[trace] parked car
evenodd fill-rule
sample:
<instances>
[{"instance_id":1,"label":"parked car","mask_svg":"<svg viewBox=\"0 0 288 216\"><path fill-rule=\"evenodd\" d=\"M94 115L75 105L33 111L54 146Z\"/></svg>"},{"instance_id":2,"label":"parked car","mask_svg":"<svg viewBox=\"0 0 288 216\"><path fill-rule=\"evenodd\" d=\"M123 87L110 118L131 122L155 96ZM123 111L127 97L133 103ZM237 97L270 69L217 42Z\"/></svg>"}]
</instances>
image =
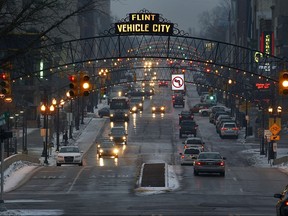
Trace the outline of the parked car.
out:
<instances>
[{"instance_id":1,"label":"parked car","mask_svg":"<svg viewBox=\"0 0 288 216\"><path fill-rule=\"evenodd\" d=\"M215 125L216 123L216 119L217 119L219 115L227 115L227 112L223 111L225 110L220 110L218 111L214 112L216 113L211 113L209 117L209 121Z\"/></svg>"},{"instance_id":2,"label":"parked car","mask_svg":"<svg viewBox=\"0 0 288 216\"><path fill-rule=\"evenodd\" d=\"M198 103L196 104L190 108L190 112L195 113L199 113L199 110L203 109L207 109L212 106L212 104L204 103Z\"/></svg>"},{"instance_id":3,"label":"parked car","mask_svg":"<svg viewBox=\"0 0 288 216\"><path fill-rule=\"evenodd\" d=\"M182 113L178 114L179 118L179 123L180 125L181 121L186 120L193 120L194 118L194 114L189 111L182 111L180 112Z\"/></svg>"},{"instance_id":4,"label":"parked car","mask_svg":"<svg viewBox=\"0 0 288 216\"><path fill-rule=\"evenodd\" d=\"M219 135L220 129L223 125L224 123L228 122L232 122L236 123L234 119L230 118L231 119L227 118L225 118L223 119L216 124L216 131Z\"/></svg>"},{"instance_id":5,"label":"parked car","mask_svg":"<svg viewBox=\"0 0 288 216\"><path fill-rule=\"evenodd\" d=\"M62 147L61 147L57 155L56 164L58 166L60 166L64 164L77 164L80 166L84 165L83 164L83 151L80 151L79 147L77 146L64 146Z\"/></svg>"},{"instance_id":6,"label":"parked car","mask_svg":"<svg viewBox=\"0 0 288 216\"><path fill-rule=\"evenodd\" d=\"M109 117L110 115L110 108L108 107L104 107L98 110L98 116L101 118L105 116Z\"/></svg>"},{"instance_id":7,"label":"parked car","mask_svg":"<svg viewBox=\"0 0 288 216\"><path fill-rule=\"evenodd\" d=\"M188 135L192 135L190 134L194 135L195 138L197 134L197 130L198 126L195 121L191 120L185 120L180 123L179 133L179 137L182 138L183 134Z\"/></svg>"},{"instance_id":8,"label":"parked car","mask_svg":"<svg viewBox=\"0 0 288 216\"><path fill-rule=\"evenodd\" d=\"M274 198L278 198L279 200L277 201L276 208L276 215L279 216L287 216L288 214L288 184L281 193L278 193L274 194Z\"/></svg>"},{"instance_id":9,"label":"parked car","mask_svg":"<svg viewBox=\"0 0 288 216\"><path fill-rule=\"evenodd\" d=\"M198 173L218 173L222 176L225 176L225 162L226 158L221 156L222 155L218 152L201 152L198 156L194 163L194 175L196 176L200 174Z\"/></svg>"},{"instance_id":10,"label":"parked car","mask_svg":"<svg viewBox=\"0 0 288 216\"><path fill-rule=\"evenodd\" d=\"M234 122L225 122L227 123L223 123L222 127L220 129L219 135L221 138L230 137L236 137L234 138L238 139L239 133L239 129L236 123Z\"/></svg>"},{"instance_id":11,"label":"parked car","mask_svg":"<svg viewBox=\"0 0 288 216\"><path fill-rule=\"evenodd\" d=\"M180 164L183 165L187 164L192 165L194 164L194 162L197 158L200 152L201 151L197 148L188 148L184 149L183 153L179 153L181 157L180 158Z\"/></svg>"},{"instance_id":12,"label":"parked car","mask_svg":"<svg viewBox=\"0 0 288 216\"><path fill-rule=\"evenodd\" d=\"M181 143L184 144L184 149L189 148L198 148L201 152L204 151L204 146L205 142L199 137L189 137L184 141Z\"/></svg>"},{"instance_id":13,"label":"parked car","mask_svg":"<svg viewBox=\"0 0 288 216\"><path fill-rule=\"evenodd\" d=\"M216 125L223 119L231 119L232 117L230 115L226 114L221 114L223 115L219 115L215 121L215 125Z\"/></svg>"}]
</instances>

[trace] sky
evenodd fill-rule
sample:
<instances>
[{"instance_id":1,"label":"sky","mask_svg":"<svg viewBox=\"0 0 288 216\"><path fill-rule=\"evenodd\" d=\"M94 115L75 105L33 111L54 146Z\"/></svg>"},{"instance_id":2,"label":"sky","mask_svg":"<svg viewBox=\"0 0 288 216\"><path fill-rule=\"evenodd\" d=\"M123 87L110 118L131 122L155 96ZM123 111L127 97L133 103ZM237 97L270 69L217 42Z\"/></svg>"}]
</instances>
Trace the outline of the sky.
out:
<instances>
[{"instance_id":1,"label":"sky","mask_svg":"<svg viewBox=\"0 0 288 216\"><path fill-rule=\"evenodd\" d=\"M157 13L162 14L163 17L167 19L173 23L177 23L180 30L183 30L188 33L198 32L200 28L199 23L199 16L205 11L210 11L221 3L226 0L111 0L111 11L113 17L117 17L117 21L126 17L127 14L132 13L138 12L144 8L152 13ZM188 30L191 29L191 32Z\"/></svg>"}]
</instances>

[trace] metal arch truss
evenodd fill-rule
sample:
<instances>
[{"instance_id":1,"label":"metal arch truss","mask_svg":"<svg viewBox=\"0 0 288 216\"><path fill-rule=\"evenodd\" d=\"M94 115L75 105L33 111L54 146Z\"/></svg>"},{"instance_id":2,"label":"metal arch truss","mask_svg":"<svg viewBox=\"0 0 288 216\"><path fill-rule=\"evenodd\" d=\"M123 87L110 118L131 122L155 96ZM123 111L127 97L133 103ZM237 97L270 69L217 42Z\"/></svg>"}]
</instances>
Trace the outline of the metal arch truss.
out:
<instances>
[{"instance_id":1,"label":"metal arch truss","mask_svg":"<svg viewBox=\"0 0 288 216\"><path fill-rule=\"evenodd\" d=\"M95 37L73 40L32 49L22 54L18 54L12 61L14 66L13 70L19 77L28 76L39 76L39 72L43 72L47 76L60 71L70 71L89 68L92 64L96 69L104 66L110 69L114 77L109 84L113 85L121 82L121 77L130 72L135 74L137 80L145 80L144 72L150 68L145 67L144 62L150 60L157 61L159 65L153 65L153 69L157 72L157 80L170 80L171 73L178 73L185 70L185 82L194 83L193 74L200 72L206 76L214 77L214 82L207 84L216 88L223 89L227 80L232 79L237 85L237 91L241 90L244 94L251 87L249 83L254 82L267 82L273 85L278 84L278 72L283 68L286 63L283 59L243 47L231 44L188 36L181 34L174 34L170 36L148 35L133 35L123 36L108 33L110 34ZM39 60L43 62L42 68L35 64L35 58L30 58L35 55L39 56ZM97 76L97 72L93 75ZM32 68L36 69L31 71Z\"/></svg>"}]
</instances>

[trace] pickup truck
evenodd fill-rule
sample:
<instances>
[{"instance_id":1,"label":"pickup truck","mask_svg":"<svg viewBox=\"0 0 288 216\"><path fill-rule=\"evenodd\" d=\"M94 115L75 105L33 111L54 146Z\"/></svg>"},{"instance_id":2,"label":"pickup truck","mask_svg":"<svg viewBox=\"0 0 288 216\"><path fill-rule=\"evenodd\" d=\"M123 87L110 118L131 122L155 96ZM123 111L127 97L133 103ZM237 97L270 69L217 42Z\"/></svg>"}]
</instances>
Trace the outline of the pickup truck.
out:
<instances>
[{"instance_id":1,"label":"pickup truck","mask_svg":"<svg viewBox=\"0 0 288 216\"><path fill-rule=\"evenodd\" d=\"M198 126L194 120L183 120L182 122L181 120L179 131L179 138L182 138L184 133L185 135L189 135L193 134L195 138L197 134L197 130Z\"/></svg>"}]
</instances>

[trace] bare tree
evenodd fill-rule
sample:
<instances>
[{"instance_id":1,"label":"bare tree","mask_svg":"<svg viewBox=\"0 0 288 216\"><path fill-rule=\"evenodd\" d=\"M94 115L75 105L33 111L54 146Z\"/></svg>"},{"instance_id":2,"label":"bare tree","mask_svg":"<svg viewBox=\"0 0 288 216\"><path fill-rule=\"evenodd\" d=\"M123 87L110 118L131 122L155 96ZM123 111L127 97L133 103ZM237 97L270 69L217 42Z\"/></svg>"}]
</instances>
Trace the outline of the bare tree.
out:
<instances>
[{"instance_id":1,"label":"bare tree","mask_svg":"<svg viewBox=\"0 0 288 216\"><path fill-rule=\"evenodd\" d=\"M80 0L82 1L74 0L0 0L0 40L3 40L13 34L25 34L28 32L37 34L34 39L29 41L19 49L11 55L4 55L5 57L1 59L2 63L6 62L20 54L27 52L31 48L35 46L40 40L46 44L52 44L61 40L75 39L79 37L79 32L77 35L77 26L74 22L78 22L79 15L86 13L90 13L96 10L100 13L106 13L102 10L105 0Z\"/></svg>"}]
</instances>

